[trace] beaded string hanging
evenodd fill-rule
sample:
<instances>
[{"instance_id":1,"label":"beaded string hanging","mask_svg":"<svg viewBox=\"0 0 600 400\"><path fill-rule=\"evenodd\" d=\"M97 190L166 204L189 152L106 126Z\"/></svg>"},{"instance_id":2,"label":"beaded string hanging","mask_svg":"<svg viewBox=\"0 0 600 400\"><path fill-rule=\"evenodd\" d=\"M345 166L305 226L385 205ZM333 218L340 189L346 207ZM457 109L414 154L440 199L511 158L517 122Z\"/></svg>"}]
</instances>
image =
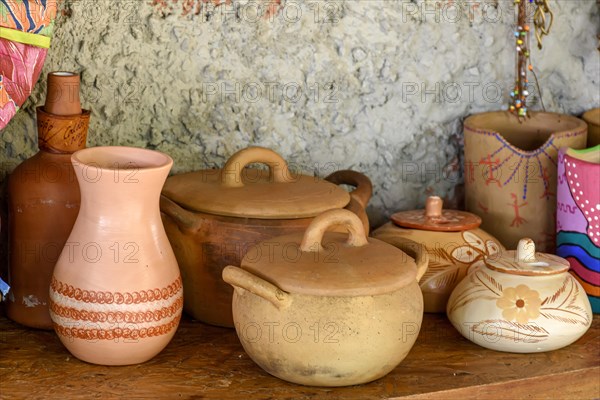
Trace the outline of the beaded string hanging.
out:
<instances>
[{"instance_id":1,"label":"beaded string hanging","mask_svg":"<svg viewBox=\"0 0 600 400\"><path fill-rule=\"evenodd\" d=\"M527 3L534 4L536 8L533 18L534 32L539 49L542 49L542 38L549 34L554 19L554 15L550 8L547 0L514 0L517 16L517 27L514 33L515 38L516 58L516 77L514 89L510 93L511 97L510 99L509 110L516 115L522 120L529 116L527 104L527 99L529 95L529 85L528 72L535 74L531 61L530 44L531 28L527 21Z\"/></svg>"}]
</instances>

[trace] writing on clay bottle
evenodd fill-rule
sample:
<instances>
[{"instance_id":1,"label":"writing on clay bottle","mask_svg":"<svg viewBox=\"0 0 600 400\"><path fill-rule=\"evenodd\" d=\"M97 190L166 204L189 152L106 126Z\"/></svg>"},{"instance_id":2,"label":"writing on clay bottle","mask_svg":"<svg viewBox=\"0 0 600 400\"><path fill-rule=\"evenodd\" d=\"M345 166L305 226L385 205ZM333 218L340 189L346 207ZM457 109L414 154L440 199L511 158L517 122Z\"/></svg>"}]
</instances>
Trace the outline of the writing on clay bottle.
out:
<instances>
[{"instance_id":1,"label":"writing on clay bottle","mask_svg":"<svg viewBox=\"0 0 600 400\"><path fill-rule=\"evenodd\" d=\"M38 152L15 168L9 178L8 187L9 233L9 254L8 281L11 288L6 300L6 313L9 318L19 323L33 328L52 329L52 322L49 312L49 287L55 265L77 217L80 205L80 189L70 159L72 152L85 148L90 116L90 111L82 110L79 96L80 78L78 74L67 72L52 72L48 75L46 103L37 108Z\"/></svg>"}]
</instances>

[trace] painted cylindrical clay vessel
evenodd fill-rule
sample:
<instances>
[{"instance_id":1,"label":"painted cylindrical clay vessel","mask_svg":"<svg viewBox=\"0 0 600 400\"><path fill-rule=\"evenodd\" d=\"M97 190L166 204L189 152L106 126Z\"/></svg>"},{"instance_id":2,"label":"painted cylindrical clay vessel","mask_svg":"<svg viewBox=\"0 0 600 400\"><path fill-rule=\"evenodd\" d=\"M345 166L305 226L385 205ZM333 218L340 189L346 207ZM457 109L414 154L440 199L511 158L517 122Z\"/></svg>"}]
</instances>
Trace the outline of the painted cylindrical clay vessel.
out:
<instances>
[{"instance_id":1,"label":"painted cylindrical clay vessel","mask_svg":"<svg viewBox=\"0 0 600 400\"><path fill-rule=\"evenodd\" d=\"M155 151L124 147L96 147L73 153L72 161L81 190L81 208L75 224L56 265L50 286L50 312L55 330L63 344L76 357L87 362L106 365L124 365L144 362L156 355L168 344L177 329L183 306L183 288L178 266L161 221L159 206L160 191L173 163L169 156Z\"/></svg>"},{"instance_id":2,"label":"painted cylindrical clay vessel","mask_svg":"<svg viewBox=\"0 0 600 400\"><path fill-rule=\"evenodd\" d=\"M531 117L522 122L509 112L490 112L472 116L466 119L464 124L465 146L465 175L466 209L482 217L482 228L499 239L506 248L515 248L520 237L527 236L534 240L542 252L555 252L555 231L557 160L559 148L565 146L581 150L586 145L587 125L580 119L566 115L551 113L531 113Z\"/></svg>"},{"instance_id":3,"label":"painted cylindrical clay vessel","mask_svg":"<svg viewBox=\"0 0 600 400\"><path fill-rule=\"evenodd\" d=\"M448 299L456 285L464 278L471 268L475 268L483 263L483 257L496 255L505 248L494 237L479 228L481 221L479 217L471 213L454 210L443 210L443 200L436 196L430 196L427 200L425 210L414 210L395 213L391 217L392 222L386 224L373 232L371 236L392 244L395 238L409 239L423 246L429 257L429 267L420 281L420 285L423 295L425 312L445 312Z\"/></svg>"},{"instance_id":4,"label":"painted cylindrical clay vessel","mask_svg":"<svg viewBox=\"0 0 600 400\"><path fill-rule=\"evenodd\" d=\"M577 279L587 293L594 312L600 314L600 144L596 147L580 151L564 148L560 150L558 172L557 207L557 254L569 261L571 267L570 271Z\"/></svg>"}]
</instances>

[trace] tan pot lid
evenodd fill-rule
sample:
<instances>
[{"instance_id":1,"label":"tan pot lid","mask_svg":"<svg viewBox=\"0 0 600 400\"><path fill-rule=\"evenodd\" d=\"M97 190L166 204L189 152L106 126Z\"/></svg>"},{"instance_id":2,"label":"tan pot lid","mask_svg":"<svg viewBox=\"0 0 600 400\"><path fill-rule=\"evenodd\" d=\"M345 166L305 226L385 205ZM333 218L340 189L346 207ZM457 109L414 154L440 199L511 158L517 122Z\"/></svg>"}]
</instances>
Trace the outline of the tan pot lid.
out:
<instances>
[{"instance_id":1,"label":"tan pot lid","mask_svg":"<svg viewBox=\"0 0 600 400\"><path fill-rule=\"evenodd\" d=\"M393 222L400 227L409 228L432 231L443 231L448 232L463 231L478 228L482 222L481 218L474 214L468 212L453 210L443 210L443 200L439 197L435 196L431 196L427 198L425 210L415 210L399 212L394 214L390 217Z\"/></svg>"},{"instance_id":2,"label":"tan pot lid","mask_svg":"<svg viewBox=\"0 0 600 400\"><path fill-rule=\"evenodd\" d=\"M167 180L161 193L186 209L218 215L264 219L291 219L312 217L326 210L345 207L350 202L350 195L342 188L334 184L315 177L290 173L286 161L272 150L260 147L249 147L238 152L231 157L222 169L205 170L173 176ZM270 169L263 170L244 167L253 163L266 164Z\"/></svg>"},{"instance_id":3,"label":"tan pot lid","mask_svg":"<svg viewBox=\"0 0 600 400\"><path fill-rule=\"evenodd\" d=\"M568 261L560 257L554 255L543 253L536 253L535 248L535 244L532 239L527 238L519 240L517 250L506 251L493 256L486 256L484 259L486 265L491 269L506 273L527 276L541 276L558 274L563 273L569 270L570 266Z\"/></svg>"},{"instance_id":4,"label":"tan pot lid","mask_svg":"<svg viewBox=\"0 0 600 400\"><path fill-rule=\"evenodd\" d=\"M290 293L323 296L353 296L376 295L393 292L415 281L417 276L417 267L413 259L397 247L373 238L366 238L361 221L355 214L347 210L340 209L328 211L316 217L311 223L303 235L290 235L278 237L261 243L250 249L242 261L242 268ZM331 228L344 226L349 233L328 232Z\"/></svg>"}]
</instances>

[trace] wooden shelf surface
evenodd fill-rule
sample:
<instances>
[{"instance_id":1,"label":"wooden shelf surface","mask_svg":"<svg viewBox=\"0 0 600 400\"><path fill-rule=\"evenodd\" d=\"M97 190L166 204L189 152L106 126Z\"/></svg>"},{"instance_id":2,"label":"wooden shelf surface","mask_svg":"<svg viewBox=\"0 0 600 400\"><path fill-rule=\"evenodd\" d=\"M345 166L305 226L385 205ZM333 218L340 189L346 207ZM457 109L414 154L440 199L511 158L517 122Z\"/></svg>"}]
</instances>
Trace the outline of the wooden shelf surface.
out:
<instances>
[{"instance_id":1,"label":"wooden shelf surface","mask_svg":"<svg viewBox=\"0 0 600 400\"><path fill-rule=\"evenodd\" d=\"M591 329L577 342L566 348L552 352L533 354L517 354L497 352L482 348L466 340L454 329L443 315L426 314L418 340L406 359L387 376L370 384L341 388L323 388L307 387L288 383L271 376L255 365L245 353L234 330L214 327L187 319L183 320L174 338L164 351L145 364L123 367L109 367L87 364L71 356L53 332L26 329L0 315L0 399L44 399L115 398L140 399L163 398L192 399L396 399L463 399L470 398L485 399L600 398L600 316L595 315Z\"/></svg>"}]
</instances>

